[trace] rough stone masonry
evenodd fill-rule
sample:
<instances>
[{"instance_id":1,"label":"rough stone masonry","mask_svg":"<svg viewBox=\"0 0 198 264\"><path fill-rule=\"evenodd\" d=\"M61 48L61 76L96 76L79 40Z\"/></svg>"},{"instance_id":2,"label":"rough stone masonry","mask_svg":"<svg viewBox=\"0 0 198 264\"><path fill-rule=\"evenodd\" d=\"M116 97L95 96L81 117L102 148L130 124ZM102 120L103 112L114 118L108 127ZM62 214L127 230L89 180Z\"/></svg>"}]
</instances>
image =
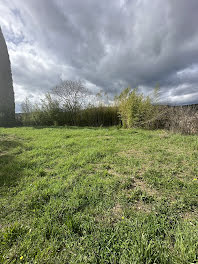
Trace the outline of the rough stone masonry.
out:
<instances>
[{"instance_id":1,"label":"rough stone masonry","mask_svg":"<svg viewBox=\"0 0 198 264\"><path fill-rule=\"evenodd\" d=\"M12 76L10 62L8 51L4 37L0 26L0 126L13 126L15 123L15 107L14 94Z\"/></svg>"}]
</instances>

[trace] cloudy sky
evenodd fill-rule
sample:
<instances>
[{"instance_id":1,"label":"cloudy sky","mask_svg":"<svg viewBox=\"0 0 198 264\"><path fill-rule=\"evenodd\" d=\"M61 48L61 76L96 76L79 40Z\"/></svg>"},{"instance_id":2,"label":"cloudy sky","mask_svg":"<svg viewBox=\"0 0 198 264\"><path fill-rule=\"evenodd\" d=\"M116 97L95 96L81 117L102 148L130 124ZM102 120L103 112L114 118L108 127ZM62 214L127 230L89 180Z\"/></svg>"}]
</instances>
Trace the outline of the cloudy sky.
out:
<instances>
[{"instance_id":1,"label":"cloudy sky","mask_svg":"<svg viewBox=\"0 0 198 264\"><path fill-rule=\"evenodd\" d=\"M198 0L76 0L0 0L0 23L8 46L12 67L17 110L19 111L21 102L27 95L34 100L39 98L62 79L79 79L84 80L91 91L97 92L103 89L109 96L113 96L129 85L133 87L139 86L142 91L147 95L157 83L161 89L161 101L170 104L183 104L198 103Z\"/></svg>"}]
</instances>

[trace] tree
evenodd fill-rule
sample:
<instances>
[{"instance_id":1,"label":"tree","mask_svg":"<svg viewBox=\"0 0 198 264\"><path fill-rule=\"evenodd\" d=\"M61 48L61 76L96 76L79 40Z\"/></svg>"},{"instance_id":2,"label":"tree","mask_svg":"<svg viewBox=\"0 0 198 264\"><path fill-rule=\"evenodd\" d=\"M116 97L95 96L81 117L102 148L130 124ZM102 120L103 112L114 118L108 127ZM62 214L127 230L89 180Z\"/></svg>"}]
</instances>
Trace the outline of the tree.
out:
<instances>
[{"instance_id":1,"label":"tree","mask_svg":"<svg viewBox=\"0 0 198 264\"><path fill-rule=\"evenodd\" d=\"M62 80L61 83L54 87L52 90L53 93L57 98L64 111L68 113L71 123L71 125L75 125L76 121L76 116L80 109L82 109L83 105L85 101L85 98L88 93L87 89L85 87L82 82L83 81Z\"/></svg>"}]
</instances>

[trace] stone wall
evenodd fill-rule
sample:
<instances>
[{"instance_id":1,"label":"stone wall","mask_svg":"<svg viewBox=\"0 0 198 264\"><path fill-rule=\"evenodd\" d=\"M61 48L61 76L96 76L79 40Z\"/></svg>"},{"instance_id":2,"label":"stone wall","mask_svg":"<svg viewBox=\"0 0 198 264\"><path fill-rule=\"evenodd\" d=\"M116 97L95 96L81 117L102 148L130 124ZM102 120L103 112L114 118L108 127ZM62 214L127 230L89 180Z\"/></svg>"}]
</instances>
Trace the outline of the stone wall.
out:
<instances>
[{"instance_id":1,"label":"stone wall","mask_svg":"<svg viewBox=\"0 0 198 264\"><path fill-rule=\"evenodd\" d=\"M14 125L15 121L15 107L14 96L13 85L11 69L9 56L8 51L4 37L1 28L0 29L0 126L10 126Z\"/></svg>"}]
</instances>

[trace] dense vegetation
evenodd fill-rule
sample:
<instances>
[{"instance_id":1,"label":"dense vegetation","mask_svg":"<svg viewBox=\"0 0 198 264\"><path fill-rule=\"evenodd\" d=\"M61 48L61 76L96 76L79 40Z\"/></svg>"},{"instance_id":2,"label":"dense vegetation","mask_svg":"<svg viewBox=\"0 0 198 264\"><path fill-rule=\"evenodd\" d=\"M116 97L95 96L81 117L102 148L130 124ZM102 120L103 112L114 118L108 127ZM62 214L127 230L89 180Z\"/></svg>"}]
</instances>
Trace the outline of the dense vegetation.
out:
<instances>
[{"instance_id":1,"label":"dense vegetation","mask_svg":"<svg viewBox=\"0 0 198 264\"><path fill-rule=\"evenodd\" d=\"M67 80L62 82L49 93L47 93L40 103L34 103L27 99L22 103L22 113L20 123L26 126L90 126L94 127L105 126L113 126L117 125L118 127L131 128L138 127L150 129L167 129L176 132L180 132L186 134L198 134L198 112L197 108L190 107L173 107L160 105L158 104L159 94L159 88L153 89L153 93L146 97L139 92L138 88L132 89L129 87L121 92L120 96L115 96L114 100L109 101L108 96L101 92L96 95L90 95L87 90L80 81L69 81Z\"/></svg>"},{"instance_id":2,"label":"dense vegetation","mask_svg":"<svg viewBox=\"0 0 198 264\"><path fill-rule=\"evenodd\" d=\"M158 107L153 105L152 95L145 98L145 96L139 92L137 88L133 90L129 87L122 92L119 96L115 96L115 100L110 103L107 95L101 92L96 95L90 94L82 82L66 80L62 82L45 95L45 98L40 101L40 104L31 102L28 98L22 103L22 123L25 125L58 125L91 126L107 126L122 125L126 127L142 126L144 123L153 118L158 111Z\"/></svg>"},{"instance_id":3,"label":"dense vegetation","mask_svg":"<svg viewBox=\"0 0 198 264\"><path fill-rule=\"evenodd\" d=\"M138 129L127 130L114 128L78 128L74 127L60 128L30 128L23 127L6 129L0 127L0 211L1 215L0 248L0 262L5 263L118 263L135 263L158 263L163 264L198 263L198 182L197 178L198 172L197 162L198 156L198 137L173 134L161 130L149 131Z\"/></svg>"}]
</instances>

